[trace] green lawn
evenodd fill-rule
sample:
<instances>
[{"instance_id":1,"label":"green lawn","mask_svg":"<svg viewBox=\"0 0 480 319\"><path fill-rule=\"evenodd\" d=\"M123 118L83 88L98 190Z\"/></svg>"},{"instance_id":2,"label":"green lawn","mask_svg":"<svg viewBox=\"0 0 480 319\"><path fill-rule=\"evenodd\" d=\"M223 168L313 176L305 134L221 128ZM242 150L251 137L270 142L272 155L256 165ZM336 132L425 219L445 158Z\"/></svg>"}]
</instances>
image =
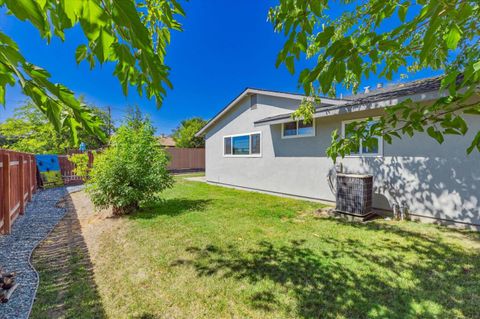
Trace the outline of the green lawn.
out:
<instances>
[{"instance_id":1,"label":"green lawn","mask_svg":"<svg viewBox=\"0 0 480 319\"><path fill-rule=\"evenodd\" d=\"M99 246L99 252L93 260L96 288L103 309L97 313L99 317L120 318L375 318L478 318L480 299L480 236L476 233L453 230L426 224L376 221L364 224L319 217L312 213L322 205L319 204L224 188L197 182L188 182L177 176L176 186L164 194L165 201L144 208L142 212L122 220L120 224L101 234L94 243Z\"/></svg>"}]
</instances>

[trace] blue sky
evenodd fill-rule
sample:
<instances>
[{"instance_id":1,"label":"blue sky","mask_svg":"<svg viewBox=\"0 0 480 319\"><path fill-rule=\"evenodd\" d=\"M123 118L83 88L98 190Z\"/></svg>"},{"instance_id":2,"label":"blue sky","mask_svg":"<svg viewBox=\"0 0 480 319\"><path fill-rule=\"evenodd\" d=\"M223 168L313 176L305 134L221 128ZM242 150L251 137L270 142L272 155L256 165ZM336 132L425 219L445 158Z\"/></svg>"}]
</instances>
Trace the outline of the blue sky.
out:
<instances>
[{"instance_id":1,"label":"blue sky","mask_svg":"<svg viewBox=\"0 0 480 319\"><path fill-rule=\"evenodd\" d=\"M172 68L170 78L175 88L169 92L161 109L157 110L154 101L139 97L134 89L127 98L123 94L118 80L112 75L113 65L107 64L90 71L88 63L76 64L74 54L76 47L85 41L81 32L78 28L67 31L65 43L56 38L48 45L40 37L37 30L30 25L0 13L0 28L18 43L22 52L28 60L48 70L52 75L53 81L65 84L79 95L84 95L87 101L102 107L111 106L115 122L121 120L128 105L138 104L144 112L150 114L158 133L170 133L182 119L198 116L208 119L214 115L246 87L252 87L293 92L303 92L297 86L297 78L289 74L285 67L275 68L275 59L285 39L281 34L275 34L271 25L266 18L269 7L275 4L275 0L248 0L236 1L214 0L193 0L183 5L188 17L182 20L184 31L172 34L172 42L168 50L166 62ZM4 120L24 98L19 90L15 88L7 91L6 110L0 110L0 121ZM363 85L375 85L379 80L372 78ZM428 73L420 73L409 79L428 76ZM300 69L305 62L301 62L296 69Z\"/></svg>"}]
</instances>

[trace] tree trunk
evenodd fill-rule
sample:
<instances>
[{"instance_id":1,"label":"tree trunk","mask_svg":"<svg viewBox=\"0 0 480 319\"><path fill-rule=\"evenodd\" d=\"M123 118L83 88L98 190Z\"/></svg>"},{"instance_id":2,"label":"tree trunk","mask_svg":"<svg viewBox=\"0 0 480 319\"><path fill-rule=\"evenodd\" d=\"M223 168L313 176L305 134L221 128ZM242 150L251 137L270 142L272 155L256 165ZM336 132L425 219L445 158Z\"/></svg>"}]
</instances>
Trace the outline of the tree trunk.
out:
<instances>
[{"instance_id":1,"label":"tree trunk","mask_svg":"<svg viewBox=\"0 0 480 319\"><path fill-rule=\"evenodd\" d=\"M136 212L139 208L139 204L137 203L133 203L126 206L113 206L113 207L112 211L114 216L118 216L127 215Z\"/></svg>"}]
</instances>

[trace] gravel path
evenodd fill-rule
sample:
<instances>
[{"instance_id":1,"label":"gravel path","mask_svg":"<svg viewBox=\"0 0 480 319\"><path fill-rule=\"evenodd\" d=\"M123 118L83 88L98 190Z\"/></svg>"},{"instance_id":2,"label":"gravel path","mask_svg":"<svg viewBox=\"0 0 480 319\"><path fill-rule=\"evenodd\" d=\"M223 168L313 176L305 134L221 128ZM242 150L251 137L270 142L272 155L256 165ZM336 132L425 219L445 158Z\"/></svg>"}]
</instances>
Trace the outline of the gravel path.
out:
<instances>
[{"instance_id":1,"label":"gravel path","mask_svg":"<svg viewBox=\"0 0 480 319\"><path fill-rule=\"evenodd\" d=\"M0 266L9 272L13 271L17 272L16 281L19 285L13 294L11 300L4 304L0 304L0 319L14 319L28 318L35 296L38 284L38 277L36 272L30 264L30 257L32 252L35 248L50 232L66 213L66 209L56 207L56 203L61 199L68 194L82 189L82 186L74 186L72 187L63 187L39 191L33 196L32 201L28 204L24 215L19 217L13 224L11 235L0 236Z\"/></svg>"}]
</instances>

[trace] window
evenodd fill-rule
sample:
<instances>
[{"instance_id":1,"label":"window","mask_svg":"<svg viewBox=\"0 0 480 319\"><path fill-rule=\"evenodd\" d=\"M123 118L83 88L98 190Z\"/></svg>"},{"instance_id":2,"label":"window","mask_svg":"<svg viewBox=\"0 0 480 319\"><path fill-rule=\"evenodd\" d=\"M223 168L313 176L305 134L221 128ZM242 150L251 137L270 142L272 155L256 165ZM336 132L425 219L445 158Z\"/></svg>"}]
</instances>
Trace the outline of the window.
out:
<instances>
[{"instance_id":1,"label":"window","mask_svg":"<svg viewBox=\"0 0 480 319\"><path fill-rule=\"evenodd\" d=\"M315 121L314 120L310 123L305 123L301 120L299 121L295 121L282 124L282 137L285 138L297 137L310 136L314 136L315 134L315 124L314 126Z\"/></svg>"},{"instance_id":2,"label":"window","mask_svg":"<svg viewBox=\"0 0 480 319\"><path fill-rule=\"evenodd\" d=\"M250 154L250 138L247 134L242 136L236 136L232 138L232 154L235 155L246 155Z\"/></svg>"},{"instance_id":3,"label":"window","mask_svg":"<svg viewBox=\"0 0 480 319\"><path fill-rule=\"evenodd\" d=\"M363 141L360 141L360 144L358 150L352 151L350 155L353 156L381 156L383 152L383 138L380 136L376 137L373 137L374 141L373 145L367 146L368 145L363 146ZM356 121L361 121L365 119L358 119L356 120L346 121L342 122L342 135L346 137L346 126L350 123ZM377 121L372 119L367 125L367 129Z\"/></svg>"},{"instance_id":4,"label":"window","mask_svg":"<svg viewBox=\"0 0 480 319\"><path fill-rule=\"evenodd\" d=\"M257 157L261 156L261 133L250 133L246 134L227 136L224 137L224 156Z\"/></svg>"}]
</instances>

